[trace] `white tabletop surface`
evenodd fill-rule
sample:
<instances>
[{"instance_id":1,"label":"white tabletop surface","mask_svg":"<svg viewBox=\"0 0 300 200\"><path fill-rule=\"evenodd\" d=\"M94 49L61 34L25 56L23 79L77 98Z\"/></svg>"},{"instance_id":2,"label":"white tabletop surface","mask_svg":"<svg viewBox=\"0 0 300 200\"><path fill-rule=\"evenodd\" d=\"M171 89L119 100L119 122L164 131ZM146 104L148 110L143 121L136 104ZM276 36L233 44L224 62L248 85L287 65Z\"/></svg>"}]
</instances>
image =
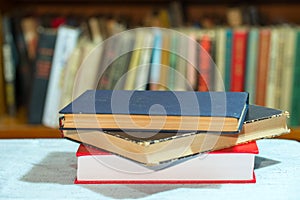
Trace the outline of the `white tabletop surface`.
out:
<instances>
[{"instance_id":1,"label":"white tabletop surface","mask_svg":"<svg viewBox=\"0 0 300 200\"><path fill-rule=\"evenodd\" d=\"M257 141L260 153L256 157L256 164L255 171L257 180L257 184L242 184L192 185L75 185L73 182L76 172L76 160L75 153L79 144L63 139L22 139L20 140L0 140L0 199L111 199L199 199L203 199L207 200L212 199L240 199L244 200L249 199L291 199L300 200L300 143L295 141L289 140L268 139Z\"/></svg>"}]
</instances>

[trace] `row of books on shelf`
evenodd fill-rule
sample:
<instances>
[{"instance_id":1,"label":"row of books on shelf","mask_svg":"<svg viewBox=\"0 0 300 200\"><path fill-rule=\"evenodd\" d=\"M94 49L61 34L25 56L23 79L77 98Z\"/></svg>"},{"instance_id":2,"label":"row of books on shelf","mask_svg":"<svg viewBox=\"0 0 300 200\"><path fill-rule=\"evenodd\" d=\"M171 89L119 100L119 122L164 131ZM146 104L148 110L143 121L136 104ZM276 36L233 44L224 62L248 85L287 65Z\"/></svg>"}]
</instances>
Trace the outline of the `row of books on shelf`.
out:
<instances>
[{"instance_id":1,"label":"row of books on shelf","mask_svg":"<svg viewBox=\"0 0 300 200\"><path fill-rule=\"evenodd\" d=\"M126 184L156 184L231 183L255 183L254 168L255 156L258 152L256 140L264 138L269 138L288 133L287 121L288 113L275 109L254 105L248 105L248 92L205 92L183 91L134 91L118 90L114 91L100 90L88 90L81 95L61 110L60 129L64 138L80 143L76 156L78 157L77 164L77 173L75 183ZM157 108L149 111L153 105L159 105L165 109Z\"/></svg>"},{"instance_id":2,"label":"row of books on shelf","mask_svg":"<svg viewBox=\"0 0 300 200\"><path fill-rule=\"evenodd\" d=\"M2 21L3 39L2 50L1 91L7 97L1 100L1 114L6 110L11 116L15 114L18 106L25 106L28 111L28 123L41 124L52 127L58 127L58 110L87 89L151 90L189 90L208 91L246 91L250 93L250 103L291 111L291 116L290 124L294 126L299 125L300 118L298 73L300 74L299 61L300 28L292 26L244 27L237 28L225 27L217 27L208 29L190 28L163 29L155 28L138 28L127 31L127 26L118 21L100 17L92 17L85 23L79 25L59 18L54 18L48 25L43 27L33 17L11 19L5 15Z\"/></svg>"}]
</instances>

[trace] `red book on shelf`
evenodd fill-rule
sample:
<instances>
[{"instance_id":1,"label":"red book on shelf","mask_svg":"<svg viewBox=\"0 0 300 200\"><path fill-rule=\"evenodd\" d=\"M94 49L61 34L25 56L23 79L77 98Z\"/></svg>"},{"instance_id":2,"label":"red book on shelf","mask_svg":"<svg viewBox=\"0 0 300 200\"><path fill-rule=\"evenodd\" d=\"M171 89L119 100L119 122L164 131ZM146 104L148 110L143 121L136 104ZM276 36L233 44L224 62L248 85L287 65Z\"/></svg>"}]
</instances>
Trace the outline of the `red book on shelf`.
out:
<instances>
[{"instance_id":1,"label":"red book on shelf","mask_svg":"<svg viewBox=\"0 0 300 200\"><path fill-rule=\"evenodd\" d=\"M255 141L248 143L239 145L229 148L208 153L196 155L189 158L185 158L161 165L150 168L122 157L88 146L82 144L80 145L76 154L78 160L76 184L212 184L235 183L255 183L254 164L255 154L258 154L258 149Z\"/></svg>"},{"instance_id":2,"label":"red book on shelf","mask_svg":"<svg viewBox=\"0 0 300 200\"><path fill-rule=\"evenodd\" d=\"M231 79L230 90L235 92L239 92L244 91L245 74L246 60L247 40L247 36L248 34L246 29L238 29L234 31L233 36L232 58L231 75Z\"/></svg>"},{"instance_id":3,"label":"red book on shelf","mask_svg":"<svg viewBox=\"0 0 300 200\"><path fill-rule=\"evenodd\" d=\"M200 48L199 57L199 72L198 91L207 91L210 89L211 85L211 77L210 79L211 73L211 60L210 56L211 48L211 38L207 35L203 35L201 39L200 40L200 44L202 48Z\"/></svg>"}]
</instances>

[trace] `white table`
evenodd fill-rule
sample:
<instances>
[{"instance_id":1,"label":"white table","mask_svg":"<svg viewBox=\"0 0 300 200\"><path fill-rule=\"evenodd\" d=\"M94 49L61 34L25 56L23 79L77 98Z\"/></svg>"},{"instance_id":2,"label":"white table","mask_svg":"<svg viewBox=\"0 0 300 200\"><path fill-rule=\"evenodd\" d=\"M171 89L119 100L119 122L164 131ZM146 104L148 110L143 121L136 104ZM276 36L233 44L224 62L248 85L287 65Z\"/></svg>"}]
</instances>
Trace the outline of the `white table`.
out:
<instances>
[{"instance_id":1,"label":"white table","mask_svg":"<svg viewBox=\"0 0 300 200\"><path fill-rule=\"evenodd\" d=\"M74 177L76 173L76 159L75 154L78 144L62 139L25 139L23 140L0 140L0 199L138 199L214 199L244 199L295 199L300 200L300 143L295 141L288 140L268 139L258 141L260 153L256 158L256 167L255 171L257 180L257 184L234 184L212 185L77 185L73 184Z\"/></svg>"}]
</instances>

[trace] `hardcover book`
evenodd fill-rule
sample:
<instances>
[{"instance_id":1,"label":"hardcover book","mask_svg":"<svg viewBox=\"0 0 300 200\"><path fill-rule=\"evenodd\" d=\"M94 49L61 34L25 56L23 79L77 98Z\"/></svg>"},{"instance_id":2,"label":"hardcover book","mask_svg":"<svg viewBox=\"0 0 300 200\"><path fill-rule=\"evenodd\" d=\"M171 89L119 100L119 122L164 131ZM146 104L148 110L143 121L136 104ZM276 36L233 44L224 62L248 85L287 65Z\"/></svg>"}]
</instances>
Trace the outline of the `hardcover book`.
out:
<instances>
[{"instance_id":1,"label":"hardcover book","mask_svg":"<svg viewBox=\"0 0 300 200\"><path fill-rule=\"evenodd\" d=\"M61 129L92 129L115 130L137 130L160 131L190 131L194 130L221 132L239 132L243 123L248 107L248 93L242 92L202 92L180 91L133 91L111 90L88 90L60 111L60 114L64 115L61 119Z\"/></svg>"},{"instance_id":2,"label":"hardcover book","mask_svg":"<svg viewBox=\"0 0 300 200\"><path fill-rule=\"evenodd\" d=\"M267 138L277 136L289 132L286 122L287 118L287 113L278 110L260 106L250 105L242 130L239 134L221 134L202 132L191 132L181 133L171 132L167 133L145 132L105 132L97 130L62 130L63 136L68 139L93 146L122 156L127 158L150 166L156 165L173 161L179 158L193 155L198 153L216 150L231 147L236 145L263 138Z\"/></svg>"},{"instance_id":3,"label":"hardcover book","mask_svg":"<svg viewBox=\"0 0 300 200\"><path fill-rule=\"evenodd\" d=\"M189 184L240 183L255 183L254 168L254 164L255 154L258 154L258 149L255 142L244 144L206 154L200 154L196 156L179 160L171 165L155 169L143 166L139 164L115 155L84 145L80 145L76 154L77 158L77 178L74 183L81 184Z\"/></svg>"}]
</instances>

